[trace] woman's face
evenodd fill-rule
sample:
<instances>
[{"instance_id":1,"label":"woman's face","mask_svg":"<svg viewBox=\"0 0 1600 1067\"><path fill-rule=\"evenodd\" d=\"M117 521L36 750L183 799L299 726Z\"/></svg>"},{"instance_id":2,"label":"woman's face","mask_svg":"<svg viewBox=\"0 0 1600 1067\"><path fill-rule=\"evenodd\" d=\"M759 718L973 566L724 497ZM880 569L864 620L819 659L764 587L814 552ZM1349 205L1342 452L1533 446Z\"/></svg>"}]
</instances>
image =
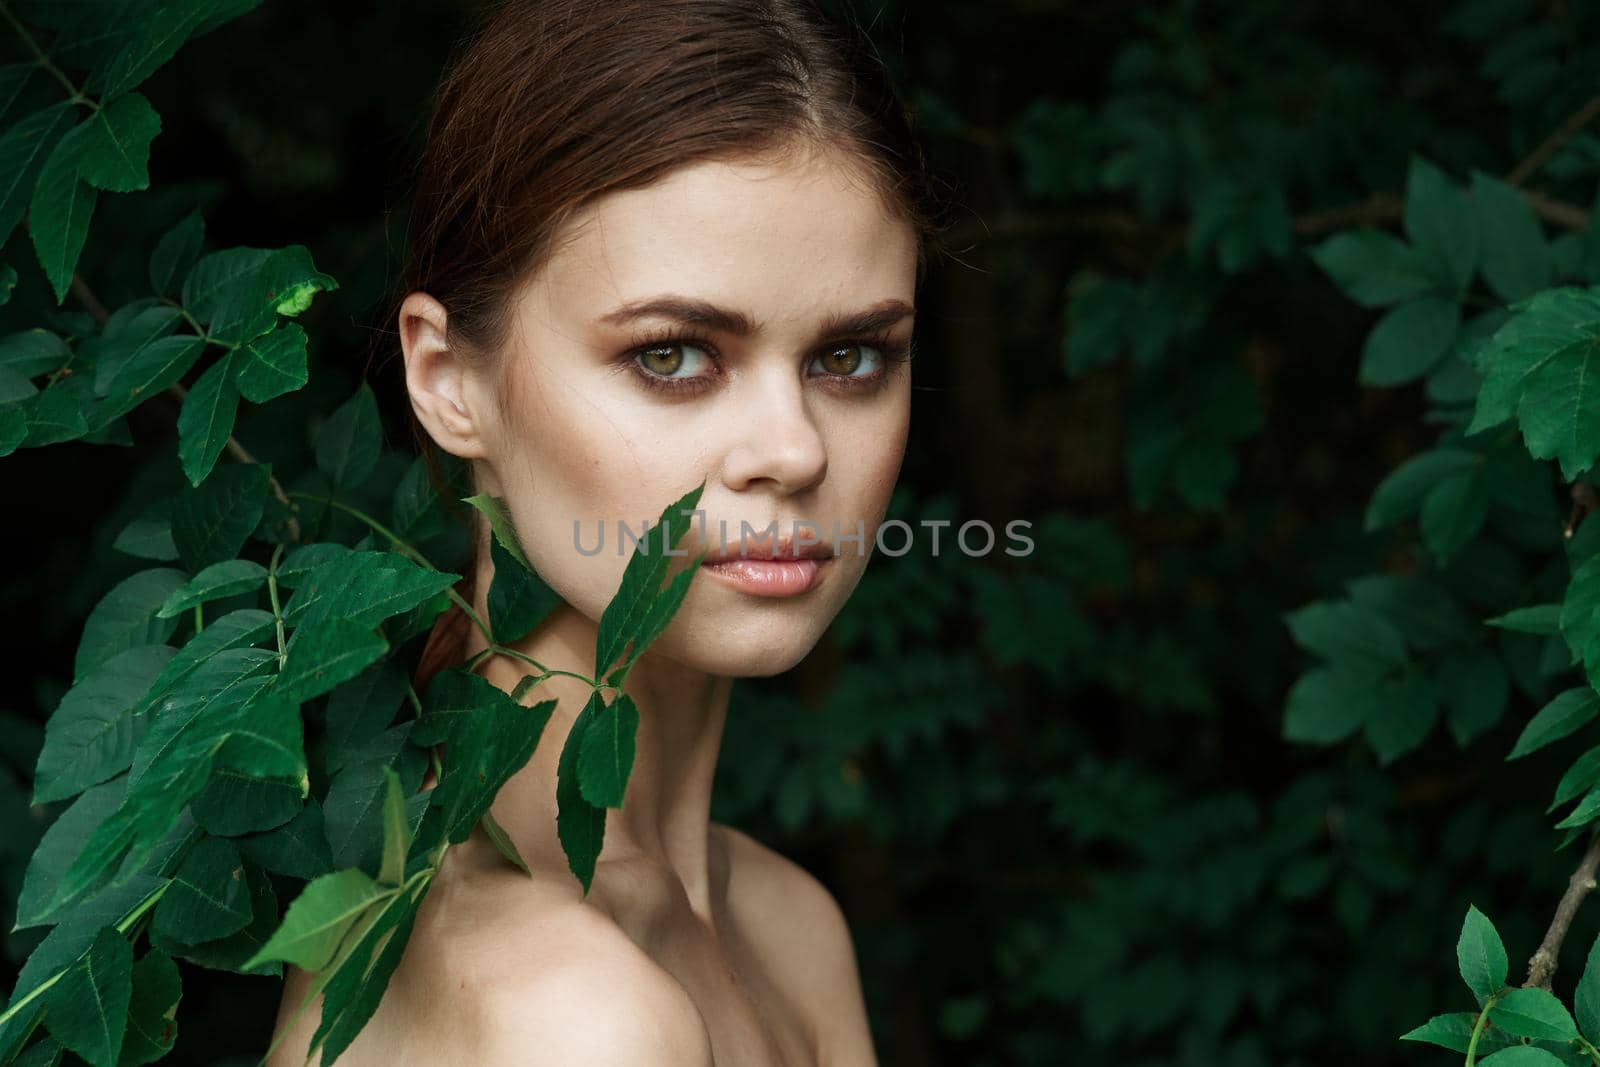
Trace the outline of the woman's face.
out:
<instances>
[{"instance_id":1,"label":"woman's face","mask_svg":"<svg viewBox=\"0 0 1600 1067\"><path fill-rule=\"evenodd\" d=\"M860 580L901 466L909 423L910 365L898 359L912 339L916 249L912 226L891 216L841 156L812 153L779 163L702 163L686 166L648 187L607 195L573 220L546 266L515 297L513 334L497 365L461 373L462 398L477 434L469 444L440 444L477 460L481 488L505 498L530 562L569 605L596 622L617 588L633 544L618 545L618 522L634 531L703 480L702 513L679 545L693 554L724 544L737 555L743 521L750 549L795 535L835 542L839 552L820 566L811 587L798 595L762 596L702 568L678 613L651 650L696 669L729 676L770 675L790 668L810 650Z\"/></svg>"}]
</instances>

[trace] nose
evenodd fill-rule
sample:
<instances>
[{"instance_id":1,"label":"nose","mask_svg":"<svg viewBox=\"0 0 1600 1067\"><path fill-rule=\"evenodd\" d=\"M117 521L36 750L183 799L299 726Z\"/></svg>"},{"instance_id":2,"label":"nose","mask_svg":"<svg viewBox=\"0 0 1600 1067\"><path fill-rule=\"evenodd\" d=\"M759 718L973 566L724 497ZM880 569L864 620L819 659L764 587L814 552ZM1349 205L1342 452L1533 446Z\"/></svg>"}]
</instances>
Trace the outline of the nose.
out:
<instances>
[{"instance_id":1,"label":"nose","mask_svg":"<svg viewBox=\"0 0 1600 1067\"><path fill-rule=\"evenodd\" d=\"M775 373L747 375L740 401L735 442L727 451L722 466L722 480L729 489L741 492L760 489L765 482L774 494L792 496L816 486L826 475L828 459L826 443L806 402L804 382L779 370Z\"/></svg>"}]
</instances>

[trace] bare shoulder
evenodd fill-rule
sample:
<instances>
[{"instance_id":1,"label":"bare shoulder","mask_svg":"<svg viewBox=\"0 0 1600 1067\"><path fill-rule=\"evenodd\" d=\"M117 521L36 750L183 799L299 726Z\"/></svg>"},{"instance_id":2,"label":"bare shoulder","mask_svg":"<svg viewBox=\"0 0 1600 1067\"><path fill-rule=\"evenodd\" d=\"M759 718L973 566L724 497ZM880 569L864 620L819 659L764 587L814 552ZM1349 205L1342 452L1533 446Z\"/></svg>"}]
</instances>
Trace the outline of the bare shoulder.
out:
<instances>
[{"instance_id":1,"label":"bare shoulder","mask_svg":"<svg viewBox=\"0 0 1600 1067\"><path fill-rule=\"evenodd\" d=\"M538 1062L613 1064L622 1067L713 1067L710 1036L696 1006L683 987L652 965L645 967L602 937L586 944L581 935L572 947L578 951L565 953L545 966L525 968L516 978L483 991L476 999L476 1032L466 1062L492 1067L528 1064L530 1048L539 1050Z\"/></svg>"},{"instance_id":2,"label":"bare shoulder","mask_svg":"<svg viewBox=\"0 0 1600 1067\"><path fill-rule=\"evenodd\" d=\"M377 1012L339 1061L340 1067L387 1067L398 1062L426 1062L444 1067L508 1067L530 1063L530 1049L538 1049L538 1062L584 1062L663 1067L712 1067L711 1039L690 995L595 907L573 900L569 890L509 869L505 876L441 879L424 899L415 930ZM320 1006L315 1004L271 1062L268 1067L301 1067ZM285 985L285 1006L303 995L310 978L298 972Z\"/></svg>"},{"instance_id":3,"label":"bare shoulder","mask_svg":"<svg viewBox=\"0 0 1600 1067\"><path fill-rule=\"evenodd\" d=\"M711 1041L698 1009L685 989L641 950L603 911L572 898L569 886L503 868L490 880L475 878L474 896L449 901L445 908L453 917L434 928L435 953L440 999L429 1012L435 1030L461 1035L467 1045L460 1063L486 1067L508 1067L530 1063L529 1049L539 1049L539 1062L583 1062L666 1067L712 1067Z\"/></svg>"},{"instance_id":4,"label":"bare shoulder","mask_svg":"<svg viewBox=\"0 0 1600 1067\"><path fill-rule=\"evenodd\" d=\"M714 822L727 844L729 856L729 898L743 929L753 936L767 958L785 964L781 979L799 1002L812 1005L823 1063L855 1066L876 1064L856 953L846 916L834 896L816 876L780 853L735 828Z\"/></svg>"}]
</instances>

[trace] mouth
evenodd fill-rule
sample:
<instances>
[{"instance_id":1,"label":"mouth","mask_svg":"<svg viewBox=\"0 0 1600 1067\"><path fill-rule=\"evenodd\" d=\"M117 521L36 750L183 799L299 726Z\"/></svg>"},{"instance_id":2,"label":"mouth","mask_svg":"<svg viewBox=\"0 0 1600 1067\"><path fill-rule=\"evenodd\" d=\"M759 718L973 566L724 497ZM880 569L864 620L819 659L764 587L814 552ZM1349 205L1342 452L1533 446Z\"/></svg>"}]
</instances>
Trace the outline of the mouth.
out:
<instances>
[{"instance_id":1,"label":"mouth","mask_svg":"<svg viewBox=\"0 0 1600 1067\"><path fill-rule=\"evenodd\" d=\"M794 558L758 558L751 556L741 558L736 555L723 559L708 558L701 565L702 570L747 594L765 597L786 597L800 595L816 588L825 572L833 565L832 554L820 558L805 556Z\"/></svg>"},{"instance_id":2,"label":"mouth","mask_svg":"<svg viewBox=\"0 0 1600 1067\"><path fill-rule=\"evenodd\" d=\"M734 561L753 561L790 562L813 561L819 562L833 558L835 554L834 546L828 541L814 542L806 538L804 543L797 543L792 537L774 543L770 541L756 542L746 541L729 545L723 545L707 552L705 564L721 564Z\"/></svg>"}]
</instances>

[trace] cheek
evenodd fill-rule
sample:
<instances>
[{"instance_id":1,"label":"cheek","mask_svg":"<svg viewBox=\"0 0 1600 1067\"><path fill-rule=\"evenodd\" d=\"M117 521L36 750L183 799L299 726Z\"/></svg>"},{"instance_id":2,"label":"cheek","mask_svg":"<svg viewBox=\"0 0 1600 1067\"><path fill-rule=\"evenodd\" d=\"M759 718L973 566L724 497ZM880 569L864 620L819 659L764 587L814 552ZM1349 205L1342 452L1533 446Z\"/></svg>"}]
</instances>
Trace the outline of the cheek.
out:
<instances>
[{"instance_id":1,"label":"cheek","mask_svg":"<svg viewBox=\"0 0 1600 1067\"><path fill-rule=\"evenodd\" d=\"M604 398L586 399L576 385L523 381L517 387L497 472L525 551L538 574L571 606L596 622L621 581L631 544L618 551L618 522L639 533L645 519L653 522L688 469L683 459L663 450L660 439L639 431L633 421L608 415ZM596 552L603 527L604 542Z\"/></svg>"},{"instance_id":2,"label":"cheek","mask_svg":"<svg viewBox=\"0 0 1600 1067\"><path fill-rule=\"evenodd\" d=\"M908 386L903 386L900 398L887 409L884 416L867 427L852 457L860 517L866 520L866 529L869 537L873 536L886 513L901 471L909 434L910 419Z\"/></svg>"}]
</instances>

